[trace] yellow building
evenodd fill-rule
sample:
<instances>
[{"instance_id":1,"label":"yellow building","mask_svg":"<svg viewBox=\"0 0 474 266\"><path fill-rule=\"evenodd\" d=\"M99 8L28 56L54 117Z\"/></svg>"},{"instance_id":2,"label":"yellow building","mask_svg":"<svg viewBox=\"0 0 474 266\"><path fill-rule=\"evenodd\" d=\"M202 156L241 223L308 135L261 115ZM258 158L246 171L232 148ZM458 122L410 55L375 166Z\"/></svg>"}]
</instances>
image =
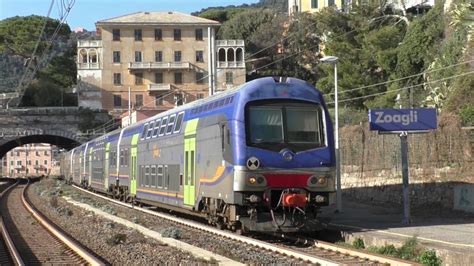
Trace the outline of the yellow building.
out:
<instances>
[{"instance_id":1,"label":"yellow building","mask_svg":"<svg viewBox=\"0 0 474 266\"><path fill-rule=\"evenodd\" d=\"M333 6L337 6L337 9L342 9L344 4L343 0L289 0L288 5L289 10L288 10L290 15L302 12L309 12L313 13L317 12L323 8Z\"/></svg>"},{"instance_id":2,"label":"yellow building","mask_svg":"<svg viewBox=\"0 0 474 266\"><path fill-rule=\"evenodd\" d=\"M129 101L133 109L164 111L187 102L206 97L211 93L226 89L230 85L238 85L245 82L244 41L233 40L215 41L215 28L220 25L218 22L177 12L139 12L114 18L98 21L95 26L102 40L78 40L78 66L80 105L96 109L101 108L108 110L116 116L128 109Z\"/></svg>"}]
</instances>

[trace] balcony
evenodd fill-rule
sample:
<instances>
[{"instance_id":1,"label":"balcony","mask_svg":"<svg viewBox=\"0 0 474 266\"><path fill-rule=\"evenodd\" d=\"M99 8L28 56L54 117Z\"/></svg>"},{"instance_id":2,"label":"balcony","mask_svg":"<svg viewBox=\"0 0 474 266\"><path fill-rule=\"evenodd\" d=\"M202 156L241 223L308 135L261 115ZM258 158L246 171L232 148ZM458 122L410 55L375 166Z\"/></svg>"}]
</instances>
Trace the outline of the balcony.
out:
<instances>
[{"instance_id":1,"label":"balcony","mask_svg":"<svg viewBox=\"0 0 474 266\"><path fill-rule=\"evenodd\" d=\"M102 47L102 41L100 40L78 40L77 45L78 48L95 48Z\"/></svg>"},{"instance_id":2,"label":"balcony","mask_svg":"<svg viewBox=\"0 0 474 266\"><path fill-rule=\"evenodd\" d=\"M77 63L77 69L79 70L96 69L100 69L100 67L99 63Z\"/></svg>"},{"instance_id":3,"label":"balcony","mask_svg":"<svg viewBox=\"0 0 474 266\"><path fill-rule=\"evenodd\" d=\"M218 61L217 64L217 68L245 68L245 63L242 61Z\"/></svg>"},{"instance_id":4,"label":"balcony","mask_svg":"<svg viewBox=\"0 0 474 266\"><path fill-rule=\"evenodd\" d=\"M216 42L216 46L219 47L231 47L244 46L244 40L217 40Z\"/></svg>"},{"instance_id":5,"label":"balcony","mask_svg":"<svg viewBox=\"0 0 474 266\"><path fill-rule=\"evenodd\" d=\"M173 70L171 69L180 70L186 70L191 69L191 64L188 62L135 62L130 62L128 66L129 70L154 70L158 69L163 70L163 69L168 70Z\"/></svg>"},{"instance_id":6,"label":"balcony","mask_svg":"<svg viewBox=\"0 0 474 266\"><path fill-rule=\"evenodd\" d=\"M163 92L170 91L172 87L171 84L149 84L148 87L148 91L151 92Z\"/></svg>"}]
</instances>

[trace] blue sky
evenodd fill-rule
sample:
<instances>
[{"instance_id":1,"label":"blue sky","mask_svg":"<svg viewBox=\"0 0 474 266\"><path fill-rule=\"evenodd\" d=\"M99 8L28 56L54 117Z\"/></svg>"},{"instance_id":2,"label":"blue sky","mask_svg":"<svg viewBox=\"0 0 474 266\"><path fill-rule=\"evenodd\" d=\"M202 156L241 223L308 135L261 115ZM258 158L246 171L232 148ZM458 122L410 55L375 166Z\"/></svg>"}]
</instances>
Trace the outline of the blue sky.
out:
<instances>
[{"instance_id":1,"label":"blue sky","mask_svg":"<svg viewBox=\"0 0 474 266\"><path fill-rule=\"evenodd\" d=\"M258 0L76 0L73 8L68 16L67 22L72 30L78 27L82 27L88 30L95 30L95 22L100 20L122 15L139 11L176 11L185 13L189 13L200 10L203 8L215 6L239 5L244 3L249 4L258 2ZM16 16L40 15L45 16L52 0L0 0L0 19ZM58 4L62 0L55 0L55 4L51 16L53 18L59 18Z\"/></svg>"}]
</instances>

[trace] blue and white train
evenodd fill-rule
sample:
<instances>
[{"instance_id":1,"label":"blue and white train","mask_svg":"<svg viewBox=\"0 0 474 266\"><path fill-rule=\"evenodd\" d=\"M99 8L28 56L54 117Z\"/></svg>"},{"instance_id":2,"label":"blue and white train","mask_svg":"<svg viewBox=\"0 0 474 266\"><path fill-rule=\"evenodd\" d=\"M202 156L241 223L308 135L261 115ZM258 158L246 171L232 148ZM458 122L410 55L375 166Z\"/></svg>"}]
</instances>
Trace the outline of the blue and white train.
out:
<instances>
[{"instance_id":1,"label":"blue and white train","mask_svg":"<svg viewBox=\"0 0 474 266\"><path fill-rule=\"evenodd\" d=\"M76 147L63 156L62 173L66 179L95 191L109 194L124 201L146 204L203 217L213 224L235 230L252 231L277 231L286 232L319 230L320 223L317 216L318 210L333 203L335 192L335 160L333 130L329 114L321 93L307 82L293 78L268 78L254 80L233 89L166 111L148 119L114 131Z\"/></svg>"}]
</instances>

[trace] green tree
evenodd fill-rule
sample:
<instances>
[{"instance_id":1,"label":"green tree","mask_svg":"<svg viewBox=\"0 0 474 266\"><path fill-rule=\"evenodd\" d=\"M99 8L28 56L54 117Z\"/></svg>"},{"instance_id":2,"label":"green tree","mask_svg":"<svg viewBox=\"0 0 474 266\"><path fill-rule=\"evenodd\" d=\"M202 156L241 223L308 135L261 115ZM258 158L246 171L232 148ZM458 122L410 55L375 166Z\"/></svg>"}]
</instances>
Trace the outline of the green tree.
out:
<instances>
[{"instance_id":1,"label":"green tree","mask_svg":"<svg viewBox=\"0 0 474 266\"><path fill-rule=\"evenodd\" d=\"M76 101L72 99L65 93L67 88L76 83L77 70L74 58L76 53L75 40L71 39L71 31L67 24L61 25L60 29L52 42L50 42L54 31L60 26L59 21L45 17L32 15L25 17L13 17L0 21L0 52L7 58L12 58L23 57L28 64L24 64L19 68L18 64L8 64L13 60L9 60L2 64L2 69L8 69L5 72L8 78L15 81L10 88L10 91L17 87L18 82L26 71L32 73L37 66L38 70L33 79L27 86L21 106L52 106L73 105ZM31 57L38 41L38 46L34 58ZM42 37L39 36L44 25L46 25Z\"/></svg>"},{"instance_id":2,"label":"green tree","mask_svg":"<svg viewBox=\"0 0 474 266\"><path fill-rule=\"evenodd\" d=\"M33 52L42 29L46 20L46 26L42 37L39 43L37 53L40 54L44 51L47 46L47 42L51 37L59 24L59 20L52 19L45 17L32 15L30 16L22 17L18 16L5 19L0 22L0 53L8 53L22 56L26 58L31 56ZM71 31L68 25L63 25L58 34L59 36L68 38Z\"/></svg>"}]
</instances>

